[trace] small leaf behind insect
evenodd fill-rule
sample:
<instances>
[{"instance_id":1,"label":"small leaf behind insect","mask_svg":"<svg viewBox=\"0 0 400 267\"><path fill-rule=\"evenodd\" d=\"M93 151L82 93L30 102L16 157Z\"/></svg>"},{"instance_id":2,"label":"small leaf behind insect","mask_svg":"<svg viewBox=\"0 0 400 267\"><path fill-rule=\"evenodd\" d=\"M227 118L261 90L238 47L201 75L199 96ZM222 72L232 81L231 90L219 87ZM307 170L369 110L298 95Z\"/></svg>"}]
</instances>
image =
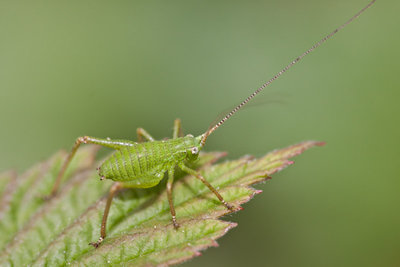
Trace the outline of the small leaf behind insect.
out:
<instances>
[{"instance_id":1,"label":"small leaf behind insect","mask_svg":"<svg viewBox=\"0 0 400 267\"><path fill-rule=\"evenodd\" d=\"M217 245L215 240L237 225L217 218L230 213L200 181L178 172L177 180L174 184L174 202L176 207L177 219L181 227L177 231L172 227L164 181L154 188L125 190L116 196L112 205L107 226L108 236L101 246L96 250L87 244L98 239L103 210L105 205L106 193L112 182L106 181L100 182L95 169L99 163L93 162L96 150L93 146L87 146L78 152L77 156L69 170L61 192L49 202L45 202L39 197L48 193L66 153L58 153L47 161L39 164L20 176L12 172L0 174L0 198L1 204L0 219L0 265L26 266L61 265L95 265L118 264L137 266L151 266L176 264L199 255L199 251ZM239 210L240 205L248 201L259 192L249 186L265 180L272 174L291 164L290 158L313 146L322 144L317 142L309 141L283 149L273 151L258 159L247 156L234 160L213 165L224 153L203 153L195 165L211 184L216 187L226 200Z\"/></svg>"}]
</instances>

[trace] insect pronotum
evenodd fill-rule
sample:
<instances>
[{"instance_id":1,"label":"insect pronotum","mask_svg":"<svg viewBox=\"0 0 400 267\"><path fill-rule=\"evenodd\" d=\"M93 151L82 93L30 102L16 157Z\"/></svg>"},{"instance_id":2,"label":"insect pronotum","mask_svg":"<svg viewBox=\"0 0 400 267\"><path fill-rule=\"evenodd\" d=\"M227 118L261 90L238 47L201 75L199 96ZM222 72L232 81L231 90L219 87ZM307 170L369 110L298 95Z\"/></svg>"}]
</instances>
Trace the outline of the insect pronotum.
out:
<instances>
[{"instance_id":1,"label":"insect pronotum","mask_svg":"<svg viewBox=\"0 0 400 267\"><path fill-rule=\"evenodd\" d=\"M264 89L294 65L315 49L357 18L377 0L373 0L347 21L316 43L309 49L291 62L274 76L255 91L228 113L216 124L211 127L204 133L196 137L192 135L187 135L183 137L181 129L181 121L177 118L174 123L173 138L168 140L156 141L151 135L141 128L137 129L138 142L118 139L117 140L97 138L88 136L78 137L70 153L64 163L57 177L52 189L50 196L54 196L57 192L65 172L71 160L82 143L96 144L116 150L111 156L106 159L98 169L99 176L103 179L111 179L115 182L110 189L101 225L100 238L95 242L89 244L97 248L102 242L106 236L106 224L109 211L113 197L121 188L148 188L157 185L163 178L165 173L168 172L167 190L167 194L174 227L178 228L174 206L172 199L172 188L174 177L174 171L177 166L185 172L197 178L209 188L226 208L231 210L235 208L225 201L218 191L198 172L186 166L186 163L196 160L200 152L204 146L208 137L218 128L234 114ZM143 138L148 142L143 142Z\"/></svg>"}]
</instances>

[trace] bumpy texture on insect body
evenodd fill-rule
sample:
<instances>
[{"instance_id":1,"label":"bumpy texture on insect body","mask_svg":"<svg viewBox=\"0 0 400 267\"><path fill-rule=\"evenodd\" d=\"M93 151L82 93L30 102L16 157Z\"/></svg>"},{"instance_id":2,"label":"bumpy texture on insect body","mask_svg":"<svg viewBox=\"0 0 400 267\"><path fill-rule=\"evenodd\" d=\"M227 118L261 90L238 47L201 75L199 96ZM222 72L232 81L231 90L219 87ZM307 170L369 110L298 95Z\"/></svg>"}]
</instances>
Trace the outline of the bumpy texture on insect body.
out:
<instances>
[{"instance_id":1,"label":"bumpy texture on insect body","mask_svg":"<svg viewBox=\"0 0 400 267\"><path fill-rule=\"evenodd\" d=\"M184 137L162 141L157 141L141 143L132 142L131 146L123 147L117 150L107 159L104 162L99 169L99 176L116 181L123 182L126 186L138 188L146 188L155 186L162 180L165 172L173 166L178 165L186 160L191 161L196 160L201 149L200 144L201 136L195 137L188 135Z\"/></svg>"}]
</instances>

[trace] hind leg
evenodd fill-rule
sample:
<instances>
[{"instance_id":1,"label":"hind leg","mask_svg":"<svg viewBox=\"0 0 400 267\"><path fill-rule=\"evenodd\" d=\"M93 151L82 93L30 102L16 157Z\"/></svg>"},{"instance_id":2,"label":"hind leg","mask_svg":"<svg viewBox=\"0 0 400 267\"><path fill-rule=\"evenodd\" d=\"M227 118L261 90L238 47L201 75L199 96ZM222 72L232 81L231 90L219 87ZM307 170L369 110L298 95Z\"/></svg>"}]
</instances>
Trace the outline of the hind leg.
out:
<instances>
[{"instance_id":1,"label":"hind leg","mask_svg":"<svg viewBox=\"0 0 400 267\"><path fill-rule=\"evenodd\" d=\"M78 137L70 153L61 168L59 172L49 196L45 197L45 199L49 199L55 196L58 190L65 172L70 163L81 144L95 144L114 149L120 149L120 148L133 145L135 143L125 140L112 140L108 138L104 139L105 138L99 138L87 136Z\"/></svg>"},{"instance_id":2,"label":"hind leg","mask_svg":"<svg viewBox=\"0 0 400 267\"><path fill-rule=\"evenodd\" d=\"M97 242L92 242L88 244L91 245L96 248L102 243L106 236L106 225L109 212L110 208L113 198L118 191L123 188L123 185L121 183L115 182L110 189L107 199L107 200L104 212L101 226L100 237Z\"/></svg>"}]
</instances>

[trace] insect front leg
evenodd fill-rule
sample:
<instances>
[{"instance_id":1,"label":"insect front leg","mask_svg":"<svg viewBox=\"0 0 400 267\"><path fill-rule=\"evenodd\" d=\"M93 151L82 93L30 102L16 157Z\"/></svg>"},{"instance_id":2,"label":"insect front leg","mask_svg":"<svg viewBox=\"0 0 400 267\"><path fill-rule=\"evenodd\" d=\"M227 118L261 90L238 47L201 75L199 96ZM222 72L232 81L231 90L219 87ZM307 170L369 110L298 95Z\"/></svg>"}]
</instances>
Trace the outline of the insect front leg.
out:
<instances>
[{"instance_id":1,"label":"insect front leg","mask_svg":"<svg viewBox=\"0 0 400 267\"><path fill-rule=\"evenodd\" d=\"M123 147L130 146L131 146L135 143L123 140L112 140L108 138L106 139L97 138L88 136L82 136L84 137L79 137L77 138L73 147L70 153L64 163L57 177L50 194L47 198L50 198L56 195L57 192L60 185L65 172L76 152L82 143L86 144L90 143L91 144L95 144L114 149L119 149Z\"/></svg>"},{"instance_id":2,"label":"insect front leg","mask_svg":"<svg viewBox=\"0 0 400 267\"><path fill-rule=\"evenodd\" d=\"M96 248L102 243L106 236L106 225L109 212L110 208L113 198L118 191L123 188L123 185L121 183L117 182L115 183L114 183L110 189L107 199L106 205L105 208L103 215L102 222L101 226L100 237L97 242L92 242L88 244L91 245Z\"/></svg>"},{"instance_id":3,"label":"insect front leg","mask_svg":"<svg viewBox=\"0 0 400 267\"><path fill-rule=\"evenodd\" d=\"M232 210L234 207L226 202L223 198L215 188L198 172L194 170L189 168L183 164L180 164L179 167L185 172L194 176L198 179L210 189L225 206L227 209Z\"/></svg>"},{"instance_id":4,"label":"insect front leg","mask_svg":"<svg viewBox=\"0 0 400 267\"><path fill-rule=\"evenodd\" d=\"M173 139L175 139L179 137L182 137L183 135L182 129L181 126L181 120L179 119L175 119L174 123L173 134Z\"/></svg>"},{"instance_id":5,"label":"insect front leg","mask_svg":"<svg viewBox=\"0 0 400 267\"><path fill-rule=\"evenodd\" d=\"M168 171L167 191L168 200L169 202L170 210L172 217L172 221L175 229L176 229L180 226L179 225L176 220L176 215L172 197L172 189L174 178L174 166L172 166Z\"/></svg>"},{"instance_id":6,"label":"insect front leg","mask_svg":"<svg viewBox=\"0 0 400 267\"><path fill-rule=\"evenodd\" d=\"M142 128L137 128L137 134L138 142L143 142L143 139L147 139L146 140L151 142L155 140L147 131Z\"/></svg>"}]
</instances>

